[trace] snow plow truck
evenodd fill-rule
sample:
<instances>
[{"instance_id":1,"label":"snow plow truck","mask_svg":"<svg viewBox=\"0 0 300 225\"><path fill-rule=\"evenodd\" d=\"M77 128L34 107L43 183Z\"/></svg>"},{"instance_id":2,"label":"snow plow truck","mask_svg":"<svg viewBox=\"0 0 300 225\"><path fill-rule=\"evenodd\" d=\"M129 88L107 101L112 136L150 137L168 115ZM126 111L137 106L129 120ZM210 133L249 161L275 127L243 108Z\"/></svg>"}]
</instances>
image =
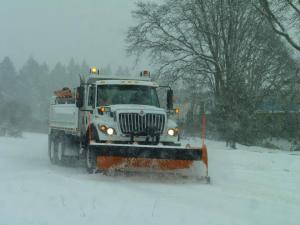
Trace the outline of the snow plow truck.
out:
<instances>
[{"instance_id":1,"label":"snow plow truck","mask_svg":"<svg viewBox=\"0 0 300 225\"><path fill-rule=\"evenodd\" d=\"M146 71L141 72L140 76L135 78L114 77L101 75L97 68L91 68L90 73L80 76L80 86L73 90L66 88L55 92L50 103L48 152L51 163L56 164L62 164L71 159L84 159L87 171L91 173L123 168L151 168L161 170L172 170L187 169L191 167L195 161L202 161L206 168L206 179L210 180L207 174L207 150L205 146L194 148L189 145L181 146L180 131L174 119L171 118L179 111L173 108L173 90L167 86L160 86L150 78L150 72ZM158 99L157 88L165 88L166 108L161 107Z\"/></svg>"}]
</instances>

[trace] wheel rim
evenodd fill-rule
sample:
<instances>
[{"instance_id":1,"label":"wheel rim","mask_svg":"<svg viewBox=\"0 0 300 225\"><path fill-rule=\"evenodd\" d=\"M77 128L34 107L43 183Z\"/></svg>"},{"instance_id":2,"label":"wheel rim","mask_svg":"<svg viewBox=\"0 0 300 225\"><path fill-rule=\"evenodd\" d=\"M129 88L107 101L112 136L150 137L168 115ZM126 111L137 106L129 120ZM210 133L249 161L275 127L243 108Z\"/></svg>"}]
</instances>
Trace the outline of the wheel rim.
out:
<instances>
[{"instance_id":1,"label":"wheel rim","mask_svg":"<svg viewBox=\"0 0 300 225\"><path fill-rule=\"evenodd\" d=\"M50 159L53 160L54 158L54 153L55 155L54 148L54 143L52 140L50 148Z\"/></svg>"},{"instance_id":2,"label":"wheel rim","mask_svg":"<svg viewBox=\"0 0 300 225\"><path fill-rule=\"evenodd\" d=\"M62 143L59 143L58 146L58 160L61 161L62 159L63 152L62 149Z\"/></svg>"}]
</instances>

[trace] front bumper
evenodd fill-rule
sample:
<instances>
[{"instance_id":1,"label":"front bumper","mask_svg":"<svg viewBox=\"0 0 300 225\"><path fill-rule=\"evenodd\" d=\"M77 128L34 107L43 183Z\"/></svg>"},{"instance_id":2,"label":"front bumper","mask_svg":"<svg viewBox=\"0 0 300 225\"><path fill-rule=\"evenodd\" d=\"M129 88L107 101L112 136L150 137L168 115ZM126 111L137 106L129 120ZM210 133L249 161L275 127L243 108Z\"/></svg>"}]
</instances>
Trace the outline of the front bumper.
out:
<instances>
[{"instance_id":1,"label":"front bumper","mask_svg":"<svg viewBox=\"0 0 300 225\"><path fill-rule=\"evenodd\" d=\"M99 131L99 127L98 129L98 135L100 140L103 141L120 142L130 142L131 138L129 135L120 135L118 132L118 135L109 136ZM179 144L178 137L179 136L171 136L163 134L163 135L160 136L160 142L165 143L175 143ZM143 142L146 140L146 136L135 136L134 139L135 142Z\"/></svg>"}]
</instances>

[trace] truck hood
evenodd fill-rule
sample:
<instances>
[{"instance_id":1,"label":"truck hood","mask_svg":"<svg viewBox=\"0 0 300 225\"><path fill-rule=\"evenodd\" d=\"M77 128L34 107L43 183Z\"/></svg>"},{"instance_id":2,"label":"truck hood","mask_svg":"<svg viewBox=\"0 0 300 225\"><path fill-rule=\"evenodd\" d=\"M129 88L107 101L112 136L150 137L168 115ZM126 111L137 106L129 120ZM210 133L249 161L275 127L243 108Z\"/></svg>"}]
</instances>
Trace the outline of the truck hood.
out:
<instances>
[{"instance_id":1,"label":"truck hood","mask_svg":"<svg viewBox=\"0 0 300 225\"><path fill-rule=\"evenodd\" d=\"M166 113L164 109L156 107L156 106L143 105L129 104L121 104L117 105L110 105L111 111L122 112L137 112L139 113L141 111L155 113L159 113L164 114Z\"/></svg>"}]
</instances>

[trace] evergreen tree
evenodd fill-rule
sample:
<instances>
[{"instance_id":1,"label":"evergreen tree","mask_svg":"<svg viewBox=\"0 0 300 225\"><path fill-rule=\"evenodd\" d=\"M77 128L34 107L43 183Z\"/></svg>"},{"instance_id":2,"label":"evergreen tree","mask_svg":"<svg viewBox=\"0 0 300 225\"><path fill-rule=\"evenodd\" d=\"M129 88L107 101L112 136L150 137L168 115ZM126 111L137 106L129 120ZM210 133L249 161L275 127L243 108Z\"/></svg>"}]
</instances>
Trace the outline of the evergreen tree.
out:
<instances>
[{"instance_id":1,"label":"evergreen tree","mask_svg":"<svg viewBox=\"0 0 300 225\"><path fill-rule=\"evenodd\" d=\"M1 79L0 86L0 92L2 92L2 95L10 96L11 97L16 95L15 93L17 78L17 74L14 65L9 57L5 57L1 63L0 64L0 81Z\"/></svg>"},{"instance_id":2,"label":"evergreen tree","mask_svg":"<svg viewBox=\"0 0 300 225\"><path fill-rule=\"evenodd\" d=\"M60 89L64 87L70 86L70 80L68 79L68 75L66 67L62 64L63 63L58 62L50 73L50 76L53 81L53 83L52 92L56 90Z\"/></svg>"},{"instance_id":3,"label":"evergreen tree","mask_svg":"<svg viewBox=\"0 0 300 225\"><path fill-rule=\"evenodd\" d=\"M131 73L128 67L126 67L128 66L124 67L123 71L124 73L124 75L129 76Z\"/></svg>"},{"instance_id":4,"label":"evergreen tree","mask_svg":"<svg viewBox=\"0 0 300 225\"><path fill-rule=\"evenodd\" d=\"M130 71L129 71L128 67L125 67L119 66L115 74L115 75L120 76L129 76L130 75Z\"/></svg>"},{"instance_id":5,"label":"evergreen tree","mask_svg":"<svg viewBox=\"0 0 300 225\"><path fill-rule=\"evenodd\" d=\"M83 60L80 66L80 69L79 74L83 75L84 74L88 73L90 68L89 64L84 60Z\"/></svg>"},{"instance_id":6,"label":"evergreen tree","mask_svg":"<svg viewBox=\"0 0 300 225\"><path fill-rule=\"evenodd\" d=\"M47 117L46 111L47 111L49 99L49 94L47 90L46 82L45 81L48 77L48 68L46 64L41 65L32 57L30 57L20 71L20 80L22 81L20 89L22 93L20 97L23 102L30 106L31 110L33 113L33 118L37 120L41 120L46 121Z\"/></svg>"},{"instance_id":7,"label":"evergreen tree","mask_svg":"<svg viewBox=\"0 0 300 225\"><path fill-rule=\"evenodd\" d=\"M75 62L74 58L71 58L67 67L67 72L68 80L70 84L71 87L75 87L78 86L79 82L79 76L81 68L79 64Z\"/></svg>"},{"instance_id":8,"label":"evergreen tree","mask_svg":"<svg viewBox=\"0 0 300 225\"><path fill-rule=\"evenodd\" d=\"M112 75L112 70L110 64L108 65L102 69L101 73L105 75Z\"/></svg>"}]
</instances>

